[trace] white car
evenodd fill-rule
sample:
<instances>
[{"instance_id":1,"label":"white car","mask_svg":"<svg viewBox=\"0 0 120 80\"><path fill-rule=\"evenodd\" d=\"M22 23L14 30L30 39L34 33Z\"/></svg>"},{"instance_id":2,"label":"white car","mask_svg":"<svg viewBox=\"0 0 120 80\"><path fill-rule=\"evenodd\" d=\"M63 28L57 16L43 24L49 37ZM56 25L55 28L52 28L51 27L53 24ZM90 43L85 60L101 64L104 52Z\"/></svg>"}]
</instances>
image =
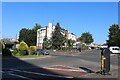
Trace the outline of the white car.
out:
<instances>
[{"instance_id":1,"label":"white car","mask_svg":"<svg viewBox=\"0 0 120 80\"><path fill-rule=\"evenodd\" d=\"M110 52L113 53L120 53L120 47L116 46L112 46L110 47L109 48Z\"/></svg>"}]
</instances>

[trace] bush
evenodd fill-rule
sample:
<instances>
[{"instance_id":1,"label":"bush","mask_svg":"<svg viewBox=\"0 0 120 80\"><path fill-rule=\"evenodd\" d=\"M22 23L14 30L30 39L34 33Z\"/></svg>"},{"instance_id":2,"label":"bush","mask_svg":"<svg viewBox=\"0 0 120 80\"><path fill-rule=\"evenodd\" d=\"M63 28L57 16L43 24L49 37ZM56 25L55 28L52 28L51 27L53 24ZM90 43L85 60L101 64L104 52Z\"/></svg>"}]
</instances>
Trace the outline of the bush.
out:
<instances>
[{"instance_id":1,"label":"bush","mask_svg":"<svg viewBox=\"0 0 120 80\"><path fill-rule=\"evenodd\" d=\"M28 53L28 45L23 41L21 41L19 47L18 47L20 55L27 55Z\"/></svg>"},{"instance_id":2,"label":"bush","mask_svg":"<svg viewBox=\"0 0 120 80\"><path fill-rule=\"evenodd\" d=\"M4 49L5 48L5 44L3 42L2 44L2 49Z\"/></svg>"},{"instance_id":3,"label":"bush","mask_svg":"<svg viewBox=\"0 0 120 80\"><path fill-rule=\"evenodd\" d=\"M28 55L28 50L20 50L19 52L20 56L27 55Z\"/></svg>"},{"instance_id":4,"label":"bush","mask_svg":"<svg viewBox=\"0 0 120 80\"><path fill-rule=\"evenodd\" d=\"M15 55L19 54L18 51L17 47L16 49L15 47L12 53L13 56L17 56Z\"/></svg>"},{"instance_id":5,"label":"bush","mask_svg":"<svg viewBox=\"0 0 120 80\"><path fill-rule=\"evenodd\" d=\"M35 54L36 50L36 46L30 46L30 55Z\"/></svg>"},{"instance_id":6,"label":"bush","mask_svg":"<svg viewBox=\"0 0 120 80\"><path fill-rule=\"evenodd\" d=\"M5 49L2 49L2 56L12 56L12 55L11 51L7 48L3 48Z\"/></svg>"},{"instance_id":7,"label":"bush","mask_svg":"<svg viewBox=\"0 0 120 80\"><path fill-rule=\"evenodd\" d=\"M83 45L82 48L82 50L87 50L88 48L88 46Z\"/></svg>"}]
</instances>

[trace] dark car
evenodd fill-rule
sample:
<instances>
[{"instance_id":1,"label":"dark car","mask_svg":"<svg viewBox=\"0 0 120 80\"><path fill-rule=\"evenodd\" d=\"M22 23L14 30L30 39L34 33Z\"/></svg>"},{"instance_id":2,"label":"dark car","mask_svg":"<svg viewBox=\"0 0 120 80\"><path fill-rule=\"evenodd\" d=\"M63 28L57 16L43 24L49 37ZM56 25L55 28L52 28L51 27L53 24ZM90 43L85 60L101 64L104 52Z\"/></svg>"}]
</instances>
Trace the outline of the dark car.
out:
<instances>
[{"instance_id":1,"label":"dark car","mask_svg":"<svg viewBox=\"0 0 120 80\"><path fill-rule=\"evenodd\" d=\"M35 51L39 52L44 55L49 55L49 52L47 50L43 49L38 49Z\"/></svg>"},{"instance_id":2,"label":"dark car","mask_svg":"<svg viewBox=\"0 0 120 80\"><path fill-rule=\"evenodd\" d=\"M103 50L108 48L100 48L100 50Z\"/></svg>"}]
</instances>

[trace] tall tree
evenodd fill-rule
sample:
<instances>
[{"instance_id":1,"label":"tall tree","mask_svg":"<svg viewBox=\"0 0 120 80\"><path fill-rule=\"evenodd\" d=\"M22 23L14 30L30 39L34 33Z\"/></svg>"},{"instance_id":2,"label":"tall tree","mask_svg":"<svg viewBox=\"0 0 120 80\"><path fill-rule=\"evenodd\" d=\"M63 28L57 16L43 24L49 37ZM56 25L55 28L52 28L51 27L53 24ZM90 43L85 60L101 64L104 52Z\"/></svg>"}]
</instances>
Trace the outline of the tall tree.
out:
<instances>
[{"instance_id":1,"label":"tall tree","mask_svg":"<svg viewBox=\"0 0 120 80\"><path fill-rule=\"evenodd\" d=\"M109 32L109 37L108 35L109 39L107 41L108 46L119 46L120 48L120 29L119 25L115 24L114 23L111 27L110 25Z\"/></svg>"},{"instance_id":2,"label":"tall tree","mask_svg":"<svg viewBox=\"0 0 120 80\"><path fill-rule=\"evenodd\" d=\"M63 44L64 38L62 34L61 33L61 28L59 23L57 23L55 27L55 29L52 35L51 42L52 40L52 47L55 49L61 49L61 48Z\"/></svg>"},{"instance_id":3,"label":"tall tree","mask_svg":"<svg viewBox=\"0 0 120 80\"><path fill-rule=\"evenodd\" d=\"M29 39L28 34L29 36L30 30L28 29L24 28L20 30L19 35L19 40L18 38L19 42L23 41L27 43L29 46Z\"/></svg>"},{"instance_id":4,"label":"tall tree","mask_svg":"<svg viewBox=\"0 0 120 80\"><path fill-rule=\"evenodd\" d=\"M50 46L50 42L46 36L45 37L43 40L43 47L44 49L48 49Z\"/></svg>"},{"instance_id":5,"label":"tall tree","mask_svg":"<svg viewBox=\"0 0 120 80\"><path fill-rule=\"evenodd\" d=\"M67 43L69 47L73 47L73 44L77 41L69 39L68 38L68 42Z\"/></svg>"},{"instance_id":6,"label":"tall tree","mask_svg":"<svg viewBox=\"0 0 120 80\"><path fill-rule=\"evenodd\" d=\"M81 39L79 40L87 44L89 44L93 42L95 40L92 38L92 34L91 34L88 32L84 33L82 33L82 36L78 39Z\"/></svg>"},{"instance_id":7,"label":"tall tree","mask_svg":"<svg viewBox=\"0 0 120 80\"><path fill-rule=\"evenodd\" d=\"M32 42L31 46L35 46L37 42L37 30L41 28L41 25L37 24L36 23L34 27L31 31L31 36L29 36L33 38L32 39L31 38Z\"/></svg>"},{"instance_id":8,"label":"tall tree","mask_svg":"<svg viewBox=\"0 0 120 80\"><path fill-rule=\"evenodd\" d=\"M41 26L37 24L36 23L36 27L35 25L33 29L28 29L24 28L20 30L19 35L19 40L18 38L19 42L23 41L27 43L29 47L30 46L35 46L36 45L37 37L37 30L41 28Z\"/></svg>"},{"instance_id":9,"label":"tall tree","mask_svg":"<svg viewBox=\"0 0 120 80\"><path fill-rule=\"evenodd\" d=\"M36 23L33 29L31 29L36 31L41 28L41 25L40 25Z\"/></svg>"}]
</instances>

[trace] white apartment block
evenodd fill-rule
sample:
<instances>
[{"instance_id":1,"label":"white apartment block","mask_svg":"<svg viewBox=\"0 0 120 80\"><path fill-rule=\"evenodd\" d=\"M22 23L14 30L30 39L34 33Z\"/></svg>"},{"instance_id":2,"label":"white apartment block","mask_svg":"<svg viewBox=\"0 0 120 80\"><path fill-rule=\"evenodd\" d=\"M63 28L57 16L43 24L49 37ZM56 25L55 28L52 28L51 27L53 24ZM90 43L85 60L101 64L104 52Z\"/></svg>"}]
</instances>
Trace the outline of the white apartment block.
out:
<instances>
[{"instance_id":1,"label":"white apartment block","mask_svg":"<svg viewBox=\"0 0 120 80\"><path fill-rule=\"evenodd\" d=\"M51 39L52 35L53 30L54 32L55 26L54 27L52 23L50 23L49 22L48 27L44 27L40 29L37 30L37 47L42 48L43 44L43 39L44 41L45 36L49 39ZM76 42L76 36L70 33L68 33L67 36L68 39L75 40ZM64 36L66 34L62 32L61 32Z\"/></svg>"},{"instance_id":2,"label":"white apartment block","mask_svg":"<svg viewBox=\"0 0 120 80\"><path fill-rule=\"evenodd\" d=\"M37 47L42 47L43 41L43 40L45 37L46 36L49 40L52 36L52 32L54 31L55 27L56 26L53 26L51 22L50 24L49 22L48 27L44 27L40 29L37 30Z\"/></svg>"},{"instance_id":3,"label":"white apartment block","mask_svg":"<svg viewBox=\"0 0 120 80\"><path fill-rule=\"evenodd\" d=\"M75 40L76 42L76 36L74 34L68 33L67 37L68 35L68 39Z\"/></svg>"}]
</instances>

